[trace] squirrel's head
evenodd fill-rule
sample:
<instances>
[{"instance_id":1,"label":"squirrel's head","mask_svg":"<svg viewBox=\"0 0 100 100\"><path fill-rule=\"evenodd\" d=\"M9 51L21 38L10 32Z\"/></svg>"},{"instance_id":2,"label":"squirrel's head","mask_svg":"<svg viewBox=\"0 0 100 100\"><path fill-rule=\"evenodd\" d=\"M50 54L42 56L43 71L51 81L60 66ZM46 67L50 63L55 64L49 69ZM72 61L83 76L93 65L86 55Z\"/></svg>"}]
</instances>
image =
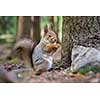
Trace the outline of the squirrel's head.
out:
<instances>
[{"instance_id":1,"label":"squirrel's head","mask_svg":"<svg viewBox=\"0 0 100 100\"><path fill-rule=\"evenodd\" d=\"M51 30L49 30L47 24L44 29L44 34L43 38L46 43L48 43L53 44L57 42L57 36L55 32Z\"/></svg>"}]
</instances>

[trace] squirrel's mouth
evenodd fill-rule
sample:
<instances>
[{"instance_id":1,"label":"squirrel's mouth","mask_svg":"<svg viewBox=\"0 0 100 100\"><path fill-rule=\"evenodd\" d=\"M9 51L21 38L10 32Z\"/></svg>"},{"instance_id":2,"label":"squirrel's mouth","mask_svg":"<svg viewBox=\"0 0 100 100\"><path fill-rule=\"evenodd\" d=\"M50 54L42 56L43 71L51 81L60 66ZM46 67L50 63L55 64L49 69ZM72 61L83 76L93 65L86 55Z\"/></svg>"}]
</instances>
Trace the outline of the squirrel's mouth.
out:
<instances>
[{"instance_id":1,"label":"squirrel's mouth","mask_svg":"<svg viewBox=\"0 0 100 100\"><path fill-rule=\"evenodd\" d=\"M44 39L44 41L43 39L44 43L49 44L56 44L56 41L48 40Z\"/></svg>"}]
</instances>

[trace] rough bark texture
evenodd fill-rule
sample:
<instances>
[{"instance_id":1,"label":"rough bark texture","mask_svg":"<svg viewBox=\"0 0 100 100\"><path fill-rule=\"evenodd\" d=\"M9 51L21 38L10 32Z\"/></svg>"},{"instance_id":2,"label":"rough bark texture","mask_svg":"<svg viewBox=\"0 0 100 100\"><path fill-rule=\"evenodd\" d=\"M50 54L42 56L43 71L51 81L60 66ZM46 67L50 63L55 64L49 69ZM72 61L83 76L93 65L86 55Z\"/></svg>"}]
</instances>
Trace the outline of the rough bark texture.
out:
<instances>
[{"instance_id":1,"label":"rough bark texture","mask_svg":"<svg viewBox=\"0 0 100 100\"><path fill-rule=\"evenodd\" d=\"M71 16L73 17L67 17L67 25L69 28L70 33L72 33L73 41L74 45L75 44L86 46L94 47L99 49L100 45L100 17L98 16L83 16L85 17L81 16L75 16L77 17L73 16L75 17Z\"/></svg>"},{"instance_id":2,"label":"rough bark texture","mask_svg":"<svg viewBox=\"0 0 100 100\"><path fill-rule=\"evenodd\" d=\"M72 44L71 39L72 37L73 44L82 45L87 47L90 46L88 47L93 47L99 49L100 49L100 17L98 16L68 16L70 17L66 16L68 17L63 17L63 34L64 32L63 36L62 49L62 55L63 61L61 62L68 63L68 65L71 61L70 60L71 52Z\"/></svg>"},{"instance_id":3,"label":"rough bark texture","mask_svg":"<svg viewBox=\"0 0 100 100\"><path fill-rule=\"evenodd\" d=\"M31 22L31 17L29 16L20 16L18 17L17 18L17 40L24 37L29 38L30 38L30 31L32 23Z\"/></svg>"},{"instance_id":4,"label":"rough bark texture","mask_svg":"<svg viewBox=\"0 0 100 100\"><path fill-rule=\"evenodd\" d=\"M40 16L34 16L33 29L33 40L36 41L40 41Z\"/></svg>"},{"instance_id":5,"label":"rough bark texture","mask_svg":"<svg viewBox=\"0 0 100 100\"><path fill-rule=\"evenodd\" d=\"M70 28L68 26L68 18L67 17L63 17L63 32L62 45L62 66L63 64L65 68L66 67L70 66L71 62L71 54L72 48L73 46L71 37Z\"/></svg>"}]
</instances>

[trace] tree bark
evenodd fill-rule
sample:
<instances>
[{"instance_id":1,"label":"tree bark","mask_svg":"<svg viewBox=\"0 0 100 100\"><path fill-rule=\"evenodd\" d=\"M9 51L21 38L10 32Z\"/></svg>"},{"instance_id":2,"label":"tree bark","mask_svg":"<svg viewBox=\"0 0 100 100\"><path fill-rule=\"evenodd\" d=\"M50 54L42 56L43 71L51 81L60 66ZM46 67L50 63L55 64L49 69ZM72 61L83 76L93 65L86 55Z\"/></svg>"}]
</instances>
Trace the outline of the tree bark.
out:
<instances>
[{"instance_id":1,"label":"tree bark","mask_svg":"<svg viewBox=\"0 0 100 100\"><path fill-rule=\"evenodd\" d=\"M71 51L73 46L72 45L72 44L77 45L82 45L87 47L90 46L88 47L93 47L99 49L100 49L100 17L98 16L69 16L71 17L66 16L68 17L63 17L63 34L62 49L62 57L63 61L61 62L66 63L70 65L71 61ZM72 42L73 40L73 44Z\"/></svg>"},{"instance_id":2,"label":"tree bark","mask_svg":"<svg viewBox=\"0 0 100 100\"><path fill-rule=\"evenodd\" d=\"M81 16L73 16L75 17L71 16L73 17L69 17L67 24L69 24L66 26L69 26L70 32L71 34L72 32L73 42L74 44L86 46L86 47L88 46L97 48L100 47L100 17L98 16L83 16L85 17Z\"/></svg>"},{"instance_id":3,"label":"tree bark","mask_svg":"<svg viewBox=\"0 0 100 100\"><path fill-rule=\"evenodd\" d=\"M68 21L67 17L63 17L63 30L62 43L62 61L61 59L62 63L62 66L65 67L69 67L71 64L71 54L73 45L72 40L72 39L69 27L67 25L67 21Z\"/></svg>"},{"instance_id":4,"label":"tree bark","mask_svg":"<svg viewBox=\"0 0 100 100\"><path fill-rule=\"evenodd\" d=\"M32 23L31 22L31 17L29 16L21 16L17 17L17 40L21 38L27 37L25 38L30 38L30 31Z\"/></svg>"}]
</instances>

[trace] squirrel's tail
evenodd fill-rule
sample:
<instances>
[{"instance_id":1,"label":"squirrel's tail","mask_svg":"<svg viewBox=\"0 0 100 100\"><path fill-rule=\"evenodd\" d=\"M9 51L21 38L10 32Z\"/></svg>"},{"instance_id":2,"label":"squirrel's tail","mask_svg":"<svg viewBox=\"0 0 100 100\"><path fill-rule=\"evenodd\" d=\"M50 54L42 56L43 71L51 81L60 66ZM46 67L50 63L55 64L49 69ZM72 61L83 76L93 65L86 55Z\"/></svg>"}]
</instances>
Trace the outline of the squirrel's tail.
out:
<instances>
[{"instance_id":1,"label":"squirrel's tail","mask_svg":"<svg viewBox=\"0 0 100 100\"><path fill-rule=\"evenodd\" d=\"M21 62L22 60L24 64L32 67L33 68L32 54L34 50L34 48L37 44L37 42L34 42L30 39L25 38L23 39L22 39L16 42L13 47L12 51L12 55L13 53L14 57L18 57L19 60L20 58Z\"/></svg>"}]
</instances>

